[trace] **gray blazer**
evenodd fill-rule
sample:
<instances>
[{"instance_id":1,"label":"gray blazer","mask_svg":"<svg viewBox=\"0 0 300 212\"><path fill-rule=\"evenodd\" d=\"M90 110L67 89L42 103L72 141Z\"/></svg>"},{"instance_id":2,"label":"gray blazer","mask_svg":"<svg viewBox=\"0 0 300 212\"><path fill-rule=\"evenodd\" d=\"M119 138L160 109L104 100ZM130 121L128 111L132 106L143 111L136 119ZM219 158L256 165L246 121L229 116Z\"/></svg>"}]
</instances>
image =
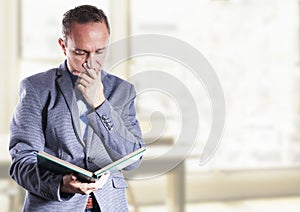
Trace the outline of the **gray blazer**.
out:
<instances>
[{"instance_id":1,"label":"gray blazer","mask_svg":"<svg viewBox=\"0 0 300 212\"><path fill-rule=\"evenodd\" d=\"M69 211L80 212L84 211L88 195L60 193L60 184L63 176L38 167L37 165L36 152L42 150L84 168L94 171L143 146L139 124L137 120L134 106L135 92L133 85L117 77L103 71L102 78L106 100L101 106L87 115L88 121L88 134L86 142L81 140L78 111L74 89L65 61L59 67L34 75L23 80L20 85L19 98L10 126L10 152L12 159L10 175L17 183L27 190L23 211ZM102 212L127 211L127 202L125 196L125 189L127 185L121 172L112 175L103 188L94 193ZM126 168L130 170L136 167L141 163L139 161Z\"/></svg>"}]
</instances>

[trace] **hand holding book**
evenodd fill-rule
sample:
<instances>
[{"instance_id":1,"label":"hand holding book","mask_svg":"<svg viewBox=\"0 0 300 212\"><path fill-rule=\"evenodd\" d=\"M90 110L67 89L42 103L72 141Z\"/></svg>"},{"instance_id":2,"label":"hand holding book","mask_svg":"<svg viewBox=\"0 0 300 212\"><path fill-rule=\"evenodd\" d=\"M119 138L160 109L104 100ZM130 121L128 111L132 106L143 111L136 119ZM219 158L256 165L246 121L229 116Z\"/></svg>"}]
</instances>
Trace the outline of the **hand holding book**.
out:
<instances>
[{"instance_id":1,"label":"hand holding book","mask_svg":"<svg viewBox=\"0 0 300 212\"><path fill-rule=\"evenodd\" d=\"M102 188L109 178L110 174L111 173L107 172L104 174L98 179L88 183L79 181L75 175L71 174L64 175L60 188L60 192L69 193L79 193L83 195L86 195L91 193L101 188Z\"/></svg>"}]
</instances>

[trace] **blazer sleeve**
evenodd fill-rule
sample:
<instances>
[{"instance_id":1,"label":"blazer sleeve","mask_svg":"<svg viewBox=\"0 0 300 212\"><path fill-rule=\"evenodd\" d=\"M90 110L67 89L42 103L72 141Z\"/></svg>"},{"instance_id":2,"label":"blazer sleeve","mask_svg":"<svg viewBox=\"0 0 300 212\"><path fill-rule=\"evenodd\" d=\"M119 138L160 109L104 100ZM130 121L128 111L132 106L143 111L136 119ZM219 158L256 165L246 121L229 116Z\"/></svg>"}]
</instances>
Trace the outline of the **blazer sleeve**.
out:
<instances>
[{"instance_id":1,"label":"blazer sleeve","mask_svg":"<svg viewBox=\"0 0 300 212\"><path fill-rule=\"evenodd\" d=\"M45 199L61 201L63 200L59 193L62 175L56 175L51 172L43 170L38 168L36 154L39 150L44 149L45 141L42 124L42 105L36 91L28 79L24 79L20 84L19 97L19 101L16 107L10 126L10 142L9 149L12 160L10 171L11 177L20 185L28 191Z\"/></svg>"},{"instance_id":2,"label":"blazer sleeve","mask_svg":"<svg viewBox=\"0 0 300 212\"><path fill-rule=\"evenodd\" d=\"M98 132L100 132L101 139L104 143L109 153L113 160L116 160L140 148L145 145L142 139L142 135L139 123L136 118L136 111L134 106L134 102L136 95L136 93L133 85L126 83L126 88L118 87L118 91L114 91L115 95L112 99L108 99L99 107L92 113L87 116L96 116L97 128ZM130 170L136 168L140 164L141 160L125 168L125 170ZM117 101L115 100L117 97Z\"/></svg>"}]
</instances>

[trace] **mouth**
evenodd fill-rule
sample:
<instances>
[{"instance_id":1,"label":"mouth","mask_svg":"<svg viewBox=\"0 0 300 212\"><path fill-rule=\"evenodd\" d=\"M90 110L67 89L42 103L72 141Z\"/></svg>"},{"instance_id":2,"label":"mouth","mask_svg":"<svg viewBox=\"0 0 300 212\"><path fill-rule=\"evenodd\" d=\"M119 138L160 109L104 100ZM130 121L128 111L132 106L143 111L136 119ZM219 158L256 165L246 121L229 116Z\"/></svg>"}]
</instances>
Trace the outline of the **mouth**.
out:
<instances>
[{"instance_id":1,"label":"mouth","mask_svg":"<svg viewBox=\"0 0 300 212\"><path fill-rule=\"evenodd\" d=\"M71 71L73 75L77 76L81 74L79 73L83 73L82 72L75 70L73 70Z\"/></svg>"},{"instance_id":2,"label":"mouth","mask_svg":"<svg viewBox=\"0 0 300 212\"><path fill-rule=\"evenodd\" d=\"M82 73L87 72L88 66L87 62L86 62L82 64L82 68L80 69L75 69L71 71L73 75L78 76Z\"/></svg>"}]
</instances>

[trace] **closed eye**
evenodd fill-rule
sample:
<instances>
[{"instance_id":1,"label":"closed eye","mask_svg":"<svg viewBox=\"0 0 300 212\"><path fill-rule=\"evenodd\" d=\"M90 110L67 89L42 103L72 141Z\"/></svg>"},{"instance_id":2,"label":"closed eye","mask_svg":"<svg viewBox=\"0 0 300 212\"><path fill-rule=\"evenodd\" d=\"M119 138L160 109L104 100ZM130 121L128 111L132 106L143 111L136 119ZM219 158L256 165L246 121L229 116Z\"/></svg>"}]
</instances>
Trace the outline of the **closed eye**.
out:
<instances>
[{"instance_id":1,"label":"closed eye","mask_svg":"<svg viewBox=\"0 0 300 212\"><path fill-rule=\"evenodd\" d=\"M85 55L89 53L83 50L76 50L73 52L77 55L83 56L84 55Z\"/></svg>"},{"instance_id":2,"label":"closed eye","mask_svg":"<svg viewBox=\"0 0 300 212\"><path fill-rule=\"evenodd\" d=\"M102 49L98 49L96 52L96 54L103 54L105 50L105 48L100 48Z\"/></svg>"}]
</instances>

